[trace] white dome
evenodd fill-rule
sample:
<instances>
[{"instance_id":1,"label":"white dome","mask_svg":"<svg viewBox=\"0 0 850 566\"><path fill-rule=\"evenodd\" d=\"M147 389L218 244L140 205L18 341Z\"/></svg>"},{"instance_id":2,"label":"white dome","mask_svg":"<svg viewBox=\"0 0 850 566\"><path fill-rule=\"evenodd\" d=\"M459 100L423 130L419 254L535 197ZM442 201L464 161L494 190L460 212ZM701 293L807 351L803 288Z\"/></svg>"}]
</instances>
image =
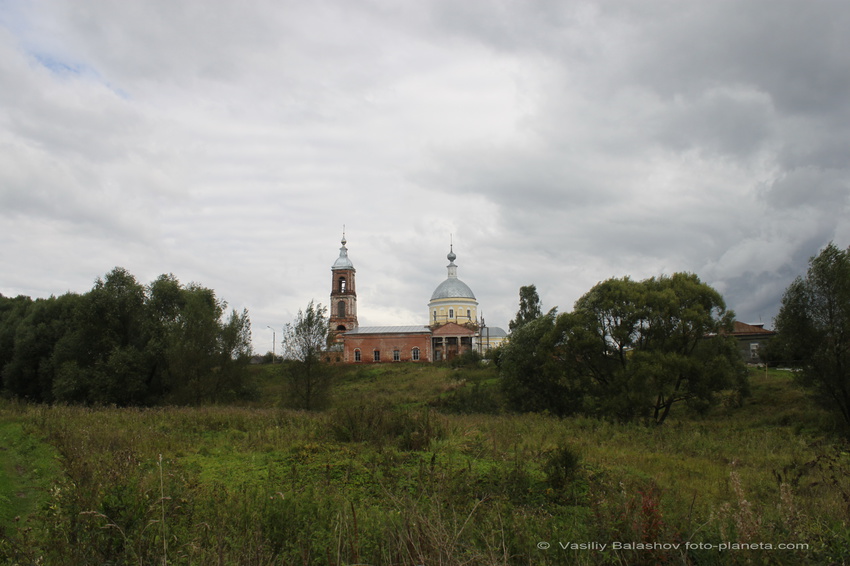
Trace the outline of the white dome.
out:
<instances>
[{"instance_id":1,"label":"white dome","mask_svg":"<svg viewBox=\"0 0 850 566\"><path fill-rule=\"evenodd\" d=\"M455 277L449 277L436 288L431 297L431 301L442 299L460 298L475 299L473 292L464 282Z\"/></svg>"}]
</instances>

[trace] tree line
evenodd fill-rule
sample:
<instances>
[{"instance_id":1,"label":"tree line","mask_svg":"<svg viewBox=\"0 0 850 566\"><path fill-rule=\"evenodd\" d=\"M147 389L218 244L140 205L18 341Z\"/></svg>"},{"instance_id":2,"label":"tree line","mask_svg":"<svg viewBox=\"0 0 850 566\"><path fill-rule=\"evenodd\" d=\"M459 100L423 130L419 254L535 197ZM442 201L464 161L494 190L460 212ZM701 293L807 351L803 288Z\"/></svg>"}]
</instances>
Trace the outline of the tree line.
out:
<instances>
[{"instance_id":1,"label":"tree line","mask_svg":"<svg viewBox=\"0 0 850 566\"><path fill-rule=\"evenodd\" d=\"M227 312L227 303L217 298L214 291L194 283L183 285L172 274L164 274L148 285L141 284L125 269L116 267L102 278L98 278L90 291L83 294L72 293L35 300L25 296L11 298L0 295L0 390L6 395L37 402L131 405L148 405L160 403L192 404L230 400L248 394L246 371L252 350L248 310Z\"/></svg>"},{"instance_id":2,"label":"tree line","mask_svg":"<svg viewBox=\"0 0 850 566\"><path fill-rule=\"evenodd\" d=\"M667 419L673 406L684 403L702 412L716 402L719 392L735 392L740 397L748 393L747 373L731 333L734 313L727 309L721 295L693 274L679 273L635 282L628 277L614 278L598 283L575 303L573 312L558 314L556 308L543 315L535 285L520 288L520 308L511 324L511 339L497 355L503 393L512 409L522 411L546 411L558 415L587 414L625 420L641 419L661 424ZM793 360L794 379L835 415L845 430L850 430L850 247L843 250L831 242L810 260L806 274L795 279L785 291L775 323L776 334L762 357L768 360Z\"/></svg>"}]
</instances>

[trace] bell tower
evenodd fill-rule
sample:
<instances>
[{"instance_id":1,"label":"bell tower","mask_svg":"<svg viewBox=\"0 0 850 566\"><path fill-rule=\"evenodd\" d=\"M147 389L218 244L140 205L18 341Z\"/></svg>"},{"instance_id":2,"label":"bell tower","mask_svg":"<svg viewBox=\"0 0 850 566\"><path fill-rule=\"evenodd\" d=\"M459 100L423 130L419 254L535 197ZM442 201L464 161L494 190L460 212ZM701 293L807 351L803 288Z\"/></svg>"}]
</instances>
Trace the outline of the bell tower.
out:
<instances>
[{"instance_id":1,"label":"bell tower","mask_svg":"<svg viewBox=\"0 0 850 566\"><path fill-rule=\"evenodd\" d=\"M330 314L330 328L334 342L338 343L342 341L342 333L358 328L355 277L355 269L349 257L346 245L347 241L343 232L339 256L332 267L332 283L329 308Z\"/></svg>"}]
</instances>

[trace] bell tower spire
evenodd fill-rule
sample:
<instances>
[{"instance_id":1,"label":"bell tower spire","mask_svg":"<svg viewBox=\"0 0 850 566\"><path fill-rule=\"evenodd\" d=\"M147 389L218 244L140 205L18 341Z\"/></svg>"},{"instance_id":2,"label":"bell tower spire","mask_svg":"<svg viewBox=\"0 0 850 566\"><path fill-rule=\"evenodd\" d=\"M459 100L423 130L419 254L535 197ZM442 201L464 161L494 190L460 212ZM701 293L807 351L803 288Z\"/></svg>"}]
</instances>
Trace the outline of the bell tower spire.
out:
<instances>
[{"instance_id":1,"label":"bell tower spire","mask_svg":"<svg viewBox=\"0 0 850 566\"><path fill-rule=\"evenodd\" d=\"M347 241L344 226L339 256L332 267L332 284L330 296L330 328L336 343L342 343L342 333L358 328L355 277L356 271L352 262L348 256Z\"/></svg>"}]
</instances>

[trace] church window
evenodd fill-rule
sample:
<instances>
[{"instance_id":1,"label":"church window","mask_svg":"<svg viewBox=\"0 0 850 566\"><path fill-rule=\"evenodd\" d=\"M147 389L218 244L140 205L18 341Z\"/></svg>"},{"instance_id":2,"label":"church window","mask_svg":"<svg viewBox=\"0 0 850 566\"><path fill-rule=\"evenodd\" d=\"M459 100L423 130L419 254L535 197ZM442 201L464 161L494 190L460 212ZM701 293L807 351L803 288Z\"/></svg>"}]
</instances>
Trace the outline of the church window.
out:
<instances>
[{"instance_id":1,"label":"church window","mask_svg":"<svg viewBox=\"0 0 850 566\"><path fill-rule=\"evenodd\" d=\"M433 317L435 323L437 320L437 312L435 308L433 312Z\"/></svg>"},{"instance_id":2,"label":"church window","mask_svg":"<svg viewBox=\"0 0 850 566\"><path fill-rule=\"evenodd\" d=\"M346 316L345 310L345 302L343 301L339 301L337 305L337 316L341 318Z\"/></svg>"},{"instance_id":3,"label":"church window","mask_svg":"<svg viewBox=\"0 0 850 566\"><path fill-rule=\"evenodd\" d=\"M354 354L355 358L354 361L357 362L361 362L361 350L359 349L355 349Z\"/></svg>"},{"instance_id":4,"label":"church window","mask_svg":"<svg viewBox=\"0 0 850 566\"><path fill-rule=\"evenodd\" d=\"M340 324L342 325L338 325L336 329L338 331L345 331L347 330L345 326L345 325Z\"/></svg>"},{"instance_id":5,"label":"church window","mask_svg":"<svg viewBox=\"0 0 850 566\"><path fill-rule=\"evenodd\" d=\"M400 361L400 351L397 349L396 348L393 352L393 361L397 362Z\"/></svg>"},{"instance_id":6,"label":"church window","mask_svg":"<svg viewBox=\"0 0 850 566\"><path fill-rule=\"evenodd\" d=\"M412 357L413 361L419 361L420 359L420 351L418 347L414 347L412 350Z\"/></svg>"},{"instance_id":7,"label":"church window","mask_svg":"<svg viewBox=\"0 0 850 566\"><path fill-rule=\"evenodd\" d=\"M470 309L467 309L467 314L466 312L467 319L471 320L471 313Z\"/></svg>"},{"instance_id":8,"label":"church window","mask_svg":"<svg viewBox=\"0 0 850 566\"><path fill-rule=\"evenodd\" d=\"M340 293L345 293L346 291L346 281L345 277L340 277L339 282L339 289Z\"/></svg>"},{"instance_id":9,"label":"church window","mask_svg":"<svg viewBox=\"0 0 850 566\"><path fill-rule=\"evenodd\" d=\"M454 309L450 307L448 317L449 319L453 319L454 317Z\"/></svg>"},{"instance_id":10,"label":"church window","mask_svg":"<svg viewBox=\"0 0 850 566\"><path fill-rule=\"evenodd\" d=\"M373 361L376 362L380 362L381 360L380 351L378 350L374 350L373 353Z\"/></svg>"}]
</instances>

